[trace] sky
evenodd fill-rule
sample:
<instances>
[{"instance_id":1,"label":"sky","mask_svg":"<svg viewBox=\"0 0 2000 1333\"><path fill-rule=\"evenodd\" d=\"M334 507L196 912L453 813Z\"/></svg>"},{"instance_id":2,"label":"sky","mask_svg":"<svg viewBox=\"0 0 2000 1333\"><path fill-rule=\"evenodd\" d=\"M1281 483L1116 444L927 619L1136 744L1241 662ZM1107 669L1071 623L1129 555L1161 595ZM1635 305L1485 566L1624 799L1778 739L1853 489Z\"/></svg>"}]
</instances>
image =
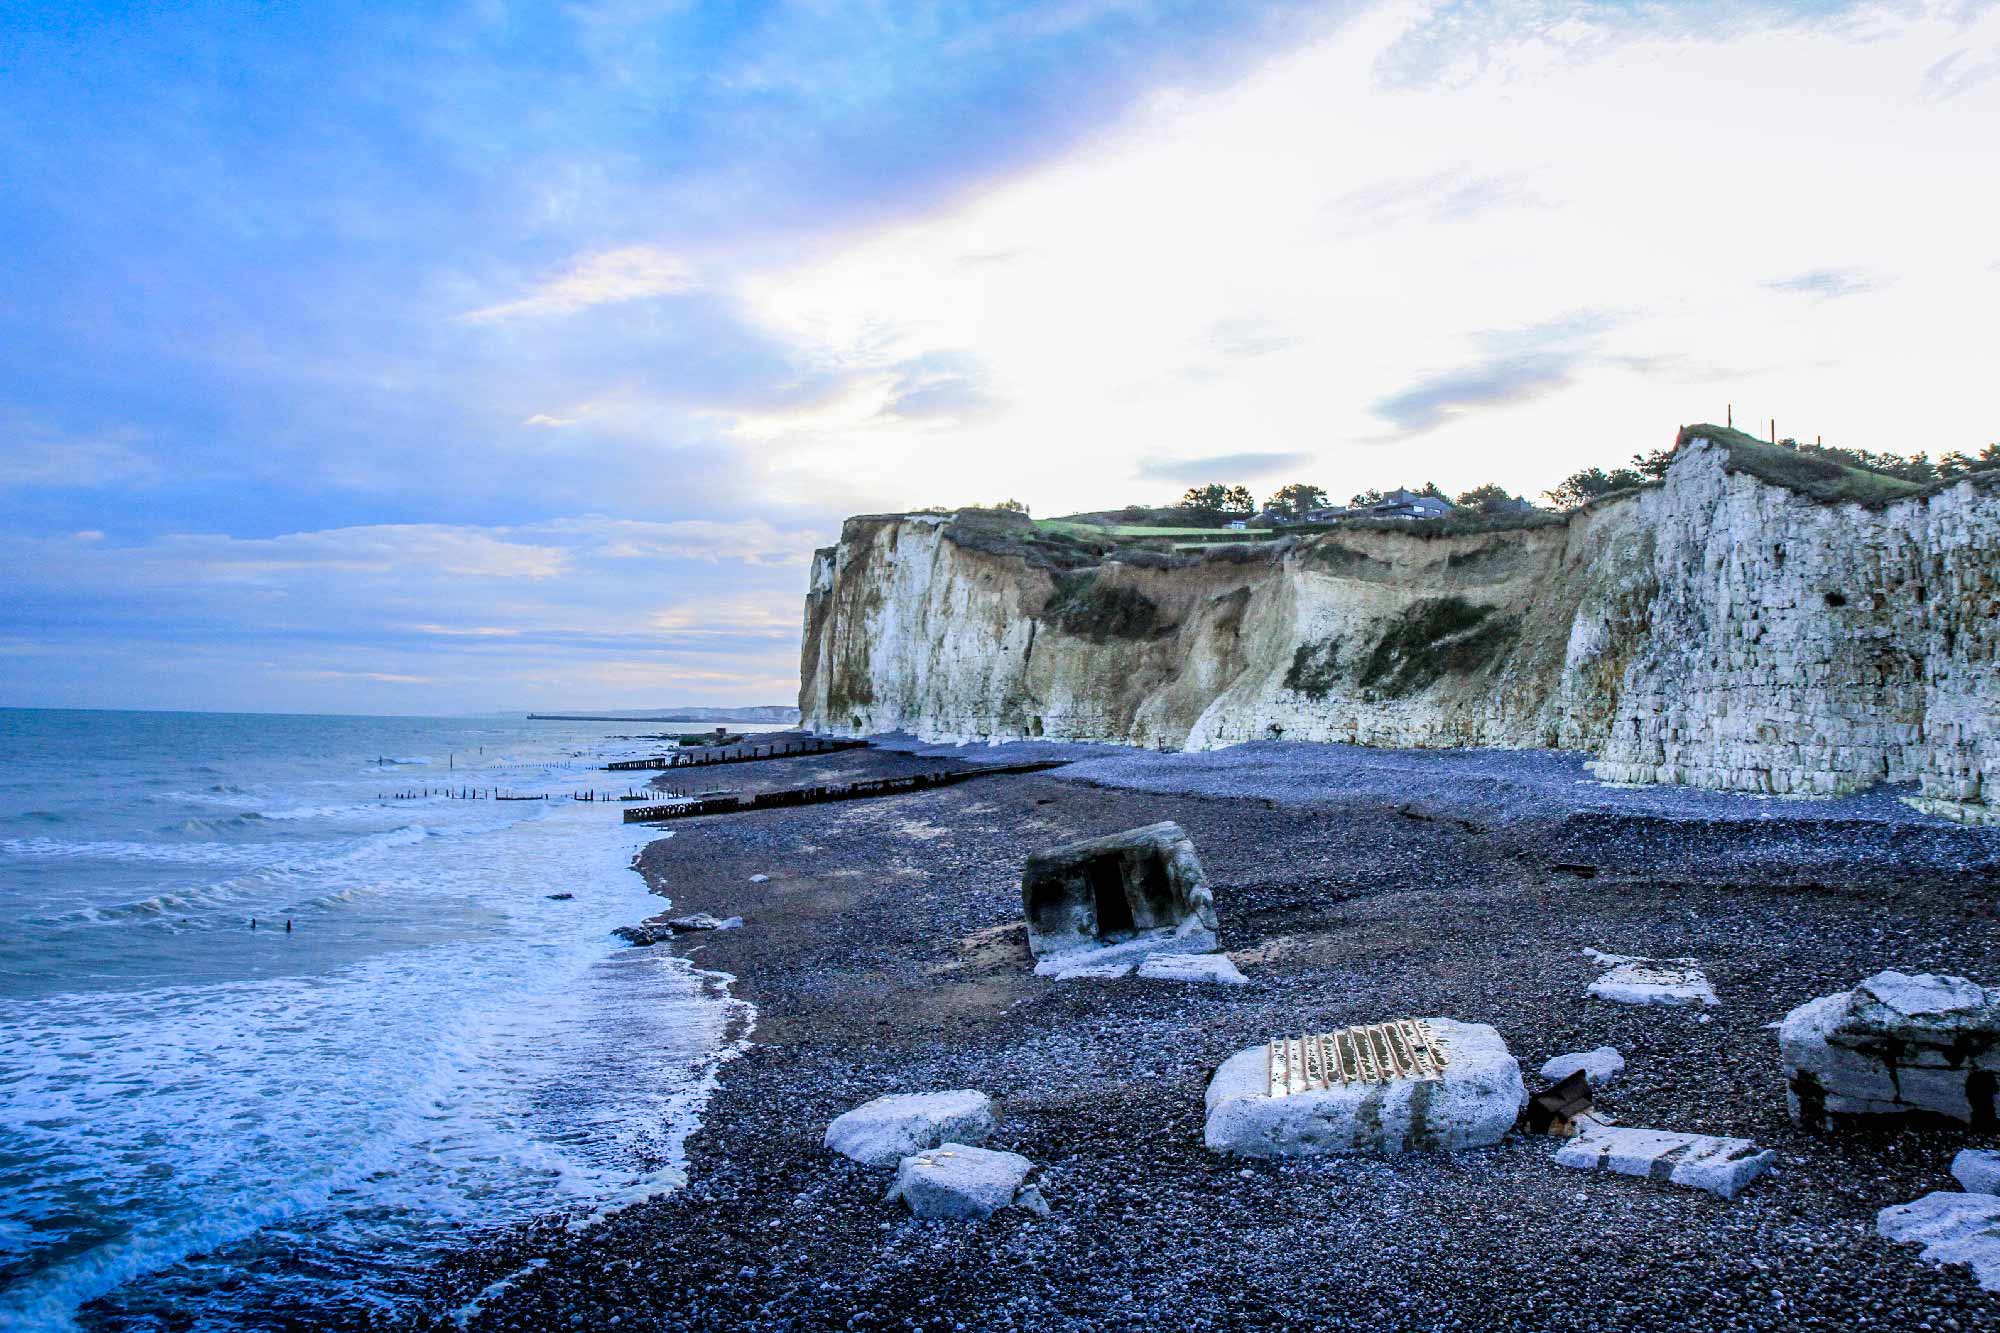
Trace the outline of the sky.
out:
<instances>
[{"instance_id":1,"label":"sky","mask_svg":"<svg viewBox=\"0 0 2000 1333\"><path fill-rule=\"evenodd\" d=\"M790 702L809 558L852 513L1019 498L1040 515L1174 500L1187 485L1466 488L1489 480L1533 496L1573 471L1669 443L1680 423L1713 420L1874 449L1975 450L2000 438L1993 311L2000 302L2000 5L1990 0L1392 3L573 0L570 4L42 4L21 0L0 13L0 705L418 713Z\"/></svg>"}]
</instances>

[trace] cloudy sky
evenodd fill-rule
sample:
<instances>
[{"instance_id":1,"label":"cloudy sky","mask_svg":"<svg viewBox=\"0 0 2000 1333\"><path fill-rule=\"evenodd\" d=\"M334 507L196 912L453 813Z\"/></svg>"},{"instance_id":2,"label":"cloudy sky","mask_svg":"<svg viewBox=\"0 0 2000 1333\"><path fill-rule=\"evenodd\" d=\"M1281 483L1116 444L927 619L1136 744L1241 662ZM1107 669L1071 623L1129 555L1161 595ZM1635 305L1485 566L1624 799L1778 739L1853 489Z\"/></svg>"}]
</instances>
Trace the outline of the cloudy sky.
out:
<instances>
[{"instance_id":1,"label":"cloudy sky","mask_svg":"<svg viewBox=\"0 0 2000 1333\"><path fill-rule=\"evenodd\" d=\"M23 4L0 16L0 704L421 712L790 700L807 559L851 512L1020 497L1042 515L1174 497L1189 483L1315 481L1336 493L1433 479L1453 491L1490 479L1529 493L1723 415L1869 448L1975 449L2000 437L1993 310L2000 304L2000 6L1991 3L1515 0L1422 4L574 0L566 4Z\"/></svg>"}]
</instances>

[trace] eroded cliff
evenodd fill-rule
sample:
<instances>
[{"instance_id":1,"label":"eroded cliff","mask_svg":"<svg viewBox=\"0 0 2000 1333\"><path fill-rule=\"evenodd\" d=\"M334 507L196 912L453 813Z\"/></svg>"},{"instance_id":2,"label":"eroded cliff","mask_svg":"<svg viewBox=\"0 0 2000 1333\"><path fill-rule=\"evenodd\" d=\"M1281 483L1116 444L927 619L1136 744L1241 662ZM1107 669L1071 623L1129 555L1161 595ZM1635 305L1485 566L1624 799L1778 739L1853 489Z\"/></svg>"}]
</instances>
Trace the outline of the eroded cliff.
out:
<instances>
[{"instance_id":1,"label":"eroded cliff","mask_svg":"<svg viewBox=\"0 0 2000 1333\"><path fill-rule=\"evenodd\" d=\"M1393 746L1555 746L1592 752L1600 777L1785 794L1838 794L1883 782L1916 782L1923 807L1971 823L2000 820L2000 476L1875 503L1832 502L1765 479L1720 432L1689 432L1662 484L1598 502L1558 522L1490 532L1439 532L1436 525L1337 529L1319 536L1180 556L1083 550L1012 516L977 513L857 517L815 558L807 604L800 707L807 727L860 734L903 729L940 741L1040 737L1203 748L1273 737Z\"/></svg>"}]
</instances>

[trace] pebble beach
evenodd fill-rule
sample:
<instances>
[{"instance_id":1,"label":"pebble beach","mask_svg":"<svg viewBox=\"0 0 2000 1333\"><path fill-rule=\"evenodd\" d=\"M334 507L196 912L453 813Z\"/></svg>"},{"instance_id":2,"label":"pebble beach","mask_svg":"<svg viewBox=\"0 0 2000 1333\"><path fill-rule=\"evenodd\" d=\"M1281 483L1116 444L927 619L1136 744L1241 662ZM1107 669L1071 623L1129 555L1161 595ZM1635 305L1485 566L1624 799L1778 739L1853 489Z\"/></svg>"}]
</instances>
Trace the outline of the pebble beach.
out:
<instances>
[{"instance_id":1,"label":"pebble beach","mask_svg":"<svg viewBox=\"0 0 2000 1333\"><path fill-rule=\"evenodd\" d=\"M1807 1133L1788 1120L1774 1025L1791 1008L1887 967L2000 979L2000 835L1940 824L1879 793L1840 802L1777 801L1595 785L1574 756L1375 752L1283 744L1188 756L1051 745L953 749L910 744L811 759L734 765L712 785L748 790L1042 757L1075 757L1072 766L879 799L688 820L645 848L636 866L675 912L742 918L741 928L685 934L661 944L729 981L757 1018L687 1142L688 1185L580 1228L557 1217L492 1236L435 1267L414 1326L490 1329L1041 1329L1359 1326L1399 1329L1968 1329L2000 1327L2000 1296L1875 1235L1877 1210L1946 1188L1953 1153L1994 1140L1952 1128ZM1276 1034L1410 1015L1492 1024L1520 1062L1531 1092L1551 1056L1613 1046L1627 1066L1598 1104L1625 1124L1755 1139L1776 1164L1735 1199L1557 1165L1558 1140L1516 1132L1491 1149L1370 1159L1244 1161L1203 1147L1203 1089L1219 1062ZM1032 975L1018 877L1030 850L1166 819L1192 835L1214 891L1222 948L1250 979L1244 987L1124 979L1056 981ZM830 1120L877 1095L954 1088L988 1092L1003 1114L990 1143L1038 1164L1048 1217L1008 1209L981 1223L920 1221L884 1196L892 1177L824 1149ZM1590 951L1698 959L1721 1000L1714 1008L1637 1007L1589 999Z\"/></svg>"}]
</instances>

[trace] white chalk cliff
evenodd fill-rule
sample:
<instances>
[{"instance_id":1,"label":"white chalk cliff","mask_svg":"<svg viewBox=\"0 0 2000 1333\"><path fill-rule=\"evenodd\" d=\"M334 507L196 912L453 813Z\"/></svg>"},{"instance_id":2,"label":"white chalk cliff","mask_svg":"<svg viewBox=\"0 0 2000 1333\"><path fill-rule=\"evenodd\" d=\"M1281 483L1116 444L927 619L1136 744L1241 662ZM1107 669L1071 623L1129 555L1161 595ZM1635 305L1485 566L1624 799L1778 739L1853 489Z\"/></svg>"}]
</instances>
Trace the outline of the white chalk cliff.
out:
<instances>
[{"instance_id":1,"label":"white chalk cliff","mask_svg":"<svg viewBox=\"0 0 2000 1333\"><path fill-rule=\"evenodd\" d=\"M1591 752L1599 777L1789 795L1836 795L1884 782L1916 784L1915 804L1963 822L2000 822L2000 473L1880 504L1834 503L1764 479L1743 463L1743 441L1691 427L1662 483L1600 501L1560 520L1502 530L1448 533L1434 525L1345 527L1307 538L1172 557L1146 551L1082 553L1017 517L982 512L856 517L814 561L806 608L800 705L804 726L855 735L906 729L933 740L1076 739L1205 749L1272 737L1392 746L1560 747Z\"/></svg>"}]
</instances>

